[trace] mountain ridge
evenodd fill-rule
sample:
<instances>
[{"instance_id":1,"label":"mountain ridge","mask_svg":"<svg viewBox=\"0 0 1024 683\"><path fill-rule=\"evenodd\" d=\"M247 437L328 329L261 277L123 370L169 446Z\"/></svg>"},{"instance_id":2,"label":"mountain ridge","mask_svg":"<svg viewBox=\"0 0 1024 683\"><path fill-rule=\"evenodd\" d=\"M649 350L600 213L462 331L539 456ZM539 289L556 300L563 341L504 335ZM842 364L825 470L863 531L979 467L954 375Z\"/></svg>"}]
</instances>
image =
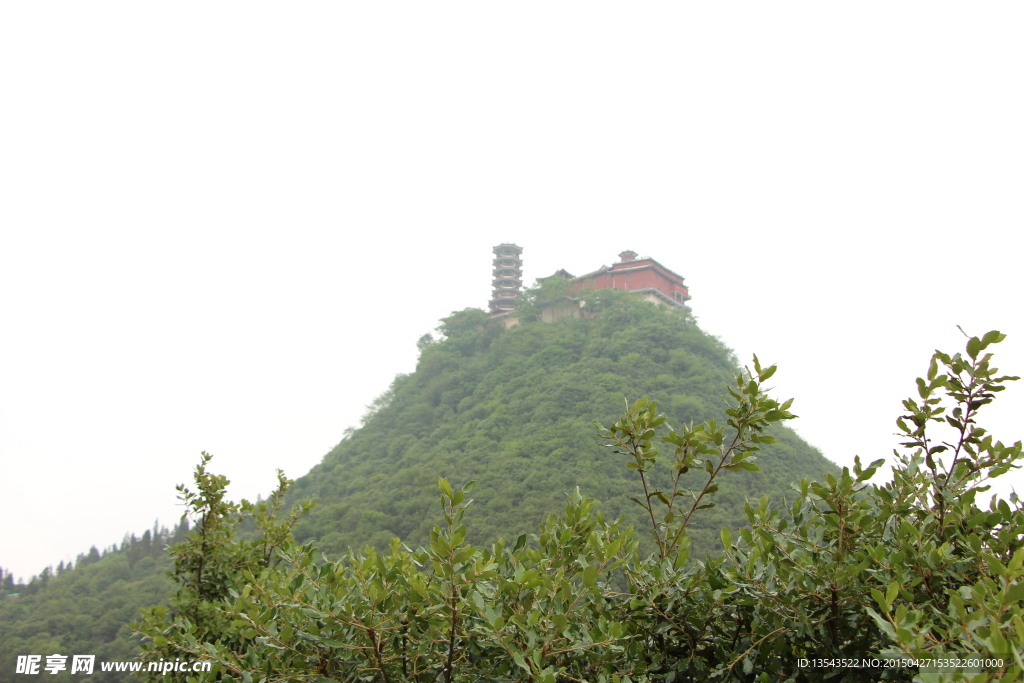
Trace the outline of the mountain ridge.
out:
<instances>
[{"instance_id":1,"label":"mountain ridge","mask_svg":"<svg viewBox=\"0 0 1024 683\"><path fill-rule=\"evenodd\" d=\"M618 290L602 290L589 296L595 317L542 322L539 307L524 306L520 325L506 330L503 323L474 308L460 311L441 321L442 341L424 344L416 372L402 376L373 404L363 424L327 454L308 474L298 479L290 497L294 501L307 497L320 504L295 531L299 540L317 538L325 550L340 553L347 546L384 546L393 535L412 545L423 542L436 517L433 487L438 475L454 481L478 480L474 508L467 519L472 541L481 543L535 529L575 486L599 500L605 515L639 521L628 503L632 484L622 464L599 446L594 419L606 424L618 419L626 403L645 395L657 400L673 425L724 416L724 393L740 369L730 349L697 326L688 310L667 310ZM753 484L728 476L718 497L729 504L704 516L704 523L694 527L695 550L716 550L719 526L743 525L743 499L779 495L801 478L840 470L789 428L778 429L779 445L766 447Z\"/></svg>"},{"instance_id":2,"label":"mountain ridge","mask_svg":"<svg viewBox=\"0 0 1024 683\"><path fill-rule=\"evenodd\" d=\"M636 486L622 460L600 446L594 419L607 425L620 417L626 401L650 395L676 426L722 416L726 388L740 367L723 342L700 330L687 309L666 310L625 292L604 289L587 297L594 317L541 322L542 300L527 298L519 312L520 325L511 329L477 308L457 312L440 321L440 341L424 335L415 372L397 376L389 389L372 403L360 429L347 431L344 439L290 489L288 504L310 499L319 504L295 529L297 541L317 539L322 550L336 556L350 547L385 546L394 535L412 547L424 543L429 529L439 521L436 493L438 475L455 482L479 480L466 522L470 540L479 544L532 531L564 503L564 495L578 486L584 494L597 499L605 516L639 522L639 509L628 501ZM125 624L124 614L168 599L167 556L131 563L132 544L52 577L31 596L0 600L0 681L7 681L17 655L90 650L128 659L138 648ZM744 526L743 502L766 495L778 500L796 480L840 470L784 426L774 431L781 443L765 447L758 462L762 472L722 477L716 508L704 510L689 531L695 557L719 548L719 528ZM128 680L109 671L96 680ZM71 680L64 671L52 680ZM103 624L83 631L86 622Z\"/></svg>"}]
</instances>

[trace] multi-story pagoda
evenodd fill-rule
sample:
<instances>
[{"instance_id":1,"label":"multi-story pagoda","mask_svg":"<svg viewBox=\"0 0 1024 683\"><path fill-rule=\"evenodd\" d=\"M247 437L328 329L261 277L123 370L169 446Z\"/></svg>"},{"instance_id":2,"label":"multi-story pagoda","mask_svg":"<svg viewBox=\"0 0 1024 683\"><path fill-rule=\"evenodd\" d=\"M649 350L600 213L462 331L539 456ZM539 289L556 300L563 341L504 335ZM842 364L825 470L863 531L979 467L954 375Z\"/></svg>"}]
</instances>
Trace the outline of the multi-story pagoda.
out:
<instances>
[{"instance_id":1,"label":"multi-story pagoda","mask_svg":"<svg viewBox=\"0 0 1024 683\"><path fill-rule=\"evenodd\" d=\"M513 310L519 297L522 284L522 261L520 257L523 249L517 245L505 243L494 247L493 252L495 256L492 262L493 268L493 285L492 298L489 303L490 313L495 314L507 313Z\"/></svg>"}]
</instances>

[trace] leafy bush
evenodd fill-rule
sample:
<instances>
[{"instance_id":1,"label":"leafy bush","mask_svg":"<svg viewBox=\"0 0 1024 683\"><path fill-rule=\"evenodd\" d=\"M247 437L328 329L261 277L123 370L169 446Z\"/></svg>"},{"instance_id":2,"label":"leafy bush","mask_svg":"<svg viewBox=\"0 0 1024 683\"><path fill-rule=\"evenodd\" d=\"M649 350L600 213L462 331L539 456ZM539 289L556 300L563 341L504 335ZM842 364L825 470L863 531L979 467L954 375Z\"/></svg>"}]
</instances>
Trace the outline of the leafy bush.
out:
<instances>
[{"instance_id":1,"label":"leafy bush","mask_svg":"<svg viewBox=\"0 0 1024 683\"><path fill-rule=\"evenodd\" d=\"M636 502L645 514L656 552L643 557L632 528L609 522L576 490L559 516L550 516L535 535L482 548L469 544L464 519L474 481L458 488L439 478L443 521L431 530L427 547L412 551L395 540L386 552L365 549L331 561L312 543L297 545L288 537L297 513L284 523L273 520L273 506L256 511L262 540L236 542L229 529L240 522L239 510L223 500L223 480L197 470L198 494L186 493L196 515L196 530L174 553L181 589L169 607L151 610L140 628L150 657L211 659L214 670L191 680L476 681L867 681L1018 681L1024 679L1024 512L1015 496L978 507L987 481L1019 466L1022 445L997 442L977 424L977 414L1013 377L999 376L985 350L1004 336L994 332L968 341L966 356L937 353L897 423L905 439L890 483L869 484L882 460L815 482L799 481L792 501L745 503L748 528L721 531L722 555L691 560L688 530L695 516L712 506L721 478L758 470L755 453L773 440L766 428L792 417L788 406L765 396L761 386L776 370L758 365L736 377L724 426L713 420L675 431L647 398L636 401L611 428L598 427L605 442L637 476ZM1000 664L959 671L950 666L845 666L838 659L941 660L972 657L999 660ZM705 472L702 486L687 486L689 470ZM668 449L669 473L659 471L659 448Z\"/></svg>"}]
</instances>

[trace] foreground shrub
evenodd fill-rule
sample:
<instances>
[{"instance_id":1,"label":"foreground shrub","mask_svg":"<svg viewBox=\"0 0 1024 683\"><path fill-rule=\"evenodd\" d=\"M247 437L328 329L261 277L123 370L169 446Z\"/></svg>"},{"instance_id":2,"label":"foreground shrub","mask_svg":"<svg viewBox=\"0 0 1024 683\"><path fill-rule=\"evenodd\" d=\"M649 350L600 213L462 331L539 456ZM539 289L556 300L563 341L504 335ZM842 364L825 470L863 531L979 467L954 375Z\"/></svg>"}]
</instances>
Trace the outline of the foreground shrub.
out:
<instances>
[{"instance_id":1,"label":"foreground shrub","mask_svg":"<svg viewBox=\"0 0 1024 683\"><path fill-rule=\"evenodd\" d=\"M467 543L464 519L474 481L458 489L439 479L444 522L431 531L429 547L413 551L395 540L387 553L356 551L337 561L324 557L312 543L296 547L289 534L301 509L281 522L274 515L288 480L268 503L234 505L223 500L225 480L205 473L206 456L197 471L198 492L181 491L196 521L189 540L173 549L180 590L169 606L150 610L139 627L148 659L212 659L213 671L191 680L476 681L867 681L1019 681L1024 671L1024 512L1015 496L980 506L988 481L1020 465L1021 442L1006 447L977 425L977 415L1013 377L999 376L986 349L1004 337L994 331L967 342L966 355L936 353L897 424L905 438L889 484L869 484L882 459L815 482L795 483L793 501L747 503L747 526L735 537L723 528L721 555L691 560L686 528L700 511L713 506L719 478L757 471L756 454L772 425L794 417L785 404L766 397L762 386L776 370L755 364L731 386L727 423L671 428L652 402L642 398L608 429L598 425L602 439L637 477L639 494L631 499L644 510L656 552L643 558L632 528L606 521L577 489L560 516L551 516L535 536L480 549ZM256 521L258 540L238 541L235 530L250 517ZM952 659L995 660L994 666L956 667ZM688 486L694 471L705 473L700 486ZM868 657L880 660L878 666L861 666ZM668 474L657 467L668 458Z\"/></svg>"}]
</instances>

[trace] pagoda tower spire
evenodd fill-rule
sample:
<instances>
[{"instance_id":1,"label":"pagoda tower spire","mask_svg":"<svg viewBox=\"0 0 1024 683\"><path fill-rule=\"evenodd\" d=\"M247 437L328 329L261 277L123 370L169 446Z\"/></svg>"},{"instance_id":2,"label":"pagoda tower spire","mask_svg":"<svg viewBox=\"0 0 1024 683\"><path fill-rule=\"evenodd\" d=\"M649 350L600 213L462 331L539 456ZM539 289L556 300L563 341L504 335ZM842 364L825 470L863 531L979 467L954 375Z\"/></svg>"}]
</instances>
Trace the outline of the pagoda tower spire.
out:
<instances>
[{"instance_id":1,"label":"pagoda tower spire","mask_svg":"<svg viewBox=\"0 0 1024 683\"><path fill-rule=\"evenodd\" d=\"M515 244L504 243L493 248L494 258L492 262L493 268L493 283L492 298L489 303L490 312L494 314L505 313L514 310L522 285L522 261L520 257L523 249Z\"/></svg>"}]
</instances>

